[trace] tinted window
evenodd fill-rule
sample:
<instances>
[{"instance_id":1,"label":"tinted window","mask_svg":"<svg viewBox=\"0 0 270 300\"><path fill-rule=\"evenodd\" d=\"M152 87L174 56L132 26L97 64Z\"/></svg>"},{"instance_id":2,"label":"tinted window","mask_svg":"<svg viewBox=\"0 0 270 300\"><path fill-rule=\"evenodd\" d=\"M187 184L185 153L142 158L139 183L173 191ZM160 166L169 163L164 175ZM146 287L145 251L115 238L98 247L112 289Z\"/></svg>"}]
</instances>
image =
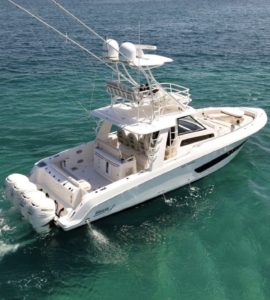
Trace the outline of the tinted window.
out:
<instances>
[{"instance_id":1,"label":"tinted window","mask_svg":"<svg viewBox=\"0 0 270 300\"><path fill-rule=\"evenodd\" d=\"M196 137L186 139L181 142L180 146L183 146L187 145L197 142L207 139L214 137L214 134L206 134L208 135L204 135Z\"/></svg>"},{"instance_id":2,"label":"tinted window","mask_svg":"<svg viewBox=\"0 0 270 300\"><path fill-rule=\"evenodd\" d=\"M181 118L177 119L178 131L178 135L200 131L206 128L203 127L203 126L190 116L188 116Z\"/></svg>"},{"instance_id":3,"label":"tinted window","mask_svg":"<svg viewBox=\"0 0 270 300\"><path fill-rule=\"evenodd\" d=\"M169 131L168 132L167 142L167 146L171 146L173 142L175 139L176 131L175 133L176 129L175 127L171 127Z\"/></svg>"}]
</instances>

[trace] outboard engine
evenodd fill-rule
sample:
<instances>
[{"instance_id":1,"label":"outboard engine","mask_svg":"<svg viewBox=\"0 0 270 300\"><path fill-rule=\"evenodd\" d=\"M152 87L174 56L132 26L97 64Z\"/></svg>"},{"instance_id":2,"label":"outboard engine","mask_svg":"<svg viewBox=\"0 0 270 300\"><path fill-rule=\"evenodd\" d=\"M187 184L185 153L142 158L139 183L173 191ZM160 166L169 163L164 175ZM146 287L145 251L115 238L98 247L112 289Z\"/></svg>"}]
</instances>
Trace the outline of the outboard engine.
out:
<instances>
[{"instance_id":1,"label":"outboard engine","mask_svg":"<svg viewBox=\"0 0 270 300\"><path fill-rule=\"evenodd\" d=\"M28 177L20 174L12 174L7 177L5 181L5 189L6 197L13 203L15 207L19 208L21 212L25 219L29 221L33 227L38 233L47 232L50 230L51 226L50 226L55 217L56 206L54 200L53 200L46 196L43 192L38 190L36 185L29 181Z\"/></svg>"},{"instance_id":2,"label":"outboard engine","mask_svg":"<svg viewBox=\"0 0 270 300\"><path fill-rule=\"evenodd\" d=\"M55 216L55 212L56 208L55 203L51 198L46 197L44 193L40 191L33 192L29 192L22 194L27 204L24 213L31 224L36 231L40 233L42 232L46 232L50 230L50 223L54 220Z\"/></svg>"},{"instance_id":3,"label":"outboard engine","mask_svg":"<svg viewBox=\"0 0 270 300\"><path fill-rule=\"evenodd\" d=\"M21 198L20 196L21 192L32 191L37 191L37 189L36 185L30 182L27 176L20 174L11 174L6 178L5 183L5 192L7 199L9 199L15 207L20 208L21 203Z\"/></svg>"}]
</instances>

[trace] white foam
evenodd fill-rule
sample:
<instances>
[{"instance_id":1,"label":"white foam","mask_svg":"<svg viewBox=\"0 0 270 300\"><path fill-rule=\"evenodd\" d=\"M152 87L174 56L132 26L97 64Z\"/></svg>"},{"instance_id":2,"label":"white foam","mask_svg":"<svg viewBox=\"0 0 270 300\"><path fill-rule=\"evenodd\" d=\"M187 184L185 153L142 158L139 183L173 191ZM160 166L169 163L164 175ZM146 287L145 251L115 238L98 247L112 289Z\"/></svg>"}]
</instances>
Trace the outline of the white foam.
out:
<instances>
[{"instance_id":1,"label":"white foam","mask_svg":"<svg viewBox=\"0 0 270 300\"><path fill-rule=\"evenodd\" d=\"M175 204L174 203L178 200L177 199L172 197L168 198L165 197L165 194L164 196L164 201L167 205L171 206Z\"/></svg>"},{"instance_id":2,"label":"white foam","mask_svg":"<svg viewBox=\"0 0 270 300\"><path fill-rule=\"evenodd\" d=\"M95 241L101 244L108 244L109 242L108 238L103 234L97 230L93 228L89 223L88 226L90 235L94 240L95 238Z\"/></svg>"},{"instance_id":3,"label":"white foam","mask_svg":"<svg viewBox=\"0 0 270 300\"><path fill-rule=\"evenodd\" d=\"M3 241L0 240L0 260L6 255L10 253L12 253L16 252L19 247L19 244L8 244Z\"/></svg>"},{"instance_id":4,"label":"white foam","mask_svg":"<svg viewBox=\"0 0 270 300\"><path fill-rule=\"evenodd\" d=\"M102 233L96 229L94 229L89 223L88 226L88 230L93 248L91 248L91 254L89 257L90 261L92 262L104 264L117 264L121 263L125 260L127 255L126 254L121 248L119 245L111 241Z\"/></svg>"},{"instance_id":5,"label":"white foam","mask_svg":"<svg viewBox=\"0 0 270 300\"><path fill-rule=\"evenodd\" d=\"M15 228L10 227L10 226L6 224L4 225L0 228L0 234L2 234L4 232L10 232ZM0 226L2 225L1 223Z\"/></svg>"}]
</instances>

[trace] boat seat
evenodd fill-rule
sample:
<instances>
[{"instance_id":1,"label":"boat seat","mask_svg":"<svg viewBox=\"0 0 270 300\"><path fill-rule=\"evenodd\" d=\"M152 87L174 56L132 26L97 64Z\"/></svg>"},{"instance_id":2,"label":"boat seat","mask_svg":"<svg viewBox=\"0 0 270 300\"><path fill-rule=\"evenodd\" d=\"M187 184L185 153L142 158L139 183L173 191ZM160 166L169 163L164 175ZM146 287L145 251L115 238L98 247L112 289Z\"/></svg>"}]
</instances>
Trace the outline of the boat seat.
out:
<instances>
[{"instance_id":1,"label":"boat seat","mask_svg":"<svg viewBox=\"0 0 270 300\"><path fill-rule=\"evenodd\" d=\"M86 191L90 191L92 188L91 184L87 181L83 179L77 180L78 183L80 188Z\"/></svg>"},{"instance_id":2,"label":"boat seat","mask_svg":"<svg viewBox=\"0 0 270 300\"><path fill-rule=\"evenodd\" d=\"M129 133L127 137L128 141L129 141L129 145L132 149L137 150L138 150L138 141L136 135L132 133Z\"/></svg>"},{"instance_id":3,"label":"boat seat","mask_svg":"<svg viewBox=\"0 0 270 300\"><path fill-rule=\"evenodd\" d=\"M112 145L109 141L107 142L103 141L99 139L97 139L97 148L103 149L106 152L117 159L121 159L122 155L121 150L117 148Z\"/></svg>"},{"instance_id":4,"label":"boat seat","mask_svg":"<svg viewBox=\"0 0 270 300\"><path fill-rule=\"evenodd\" d=\"M124 141L126 137L126 135L123 129L119 129L117 132L117 135L119 143L125 144L124 143Z\"/></svg>"},{"instance_id":5,"label":"boat seat","mask_svg":"<svg viewBox=\"0 0 270 300\"><path fill-rule=\"evenodd\" d=\"M149 168L149 160L146 155L142 154L138 154L140 155L136 155L137 169L138 170L145 170Z\"/></svg>"},{"instance_id":6,"label":"boat seat","mask_svg":"<svg viewBox=\"0 0 270 300\"><path fill-rule=\"evenodd\" d=\"M175 156L176 156L177 152L177 150L175 146L168 146L165 151L165 160L167 160Z\"/></svg>"},{"instance_id":7,"label":"boat seat","mask_svg":"<svg viewBox=\"0 0 270 300\"><path fill-rule=\"evenodd\" d=\"M229 115L235 117L240 118L244 116L244 112L242 110L235 108L224 108L226 109L222 109L221 112L227 115Z\"/></svg>"},{"instance_id":8,"label":"boat seat","mask_svg":"<svg viewBox=\"0 0 270 300\"><path fill-rule=\"evenodd\" d=\"M146 152L149 150L150 141L150 137L149 135L145 135L147 136L141 137L138 141L138 150L145 153Z\"/></svg>"},{"instance_id":9,"label":"boat seat","mask_svg":"<svg viewBox=\"0 0 270 300\"><path fill-rule=\"evenodd\" d=\"M119 143L123 144L124 145L129 146L129 139L126 134L124 130L123 129L120 129L117 131L117 135Z\"/></svg>"}]
</instances>

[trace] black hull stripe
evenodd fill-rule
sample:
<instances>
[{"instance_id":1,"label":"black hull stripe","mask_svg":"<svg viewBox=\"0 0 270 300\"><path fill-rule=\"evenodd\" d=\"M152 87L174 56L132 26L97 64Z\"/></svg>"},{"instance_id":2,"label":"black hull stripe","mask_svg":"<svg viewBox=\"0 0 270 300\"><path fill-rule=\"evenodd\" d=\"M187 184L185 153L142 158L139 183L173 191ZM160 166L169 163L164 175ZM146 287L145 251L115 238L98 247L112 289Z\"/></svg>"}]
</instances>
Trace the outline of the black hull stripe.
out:
<instances>
[{"instance_id":1,"label":"black hull stripe","mask_svg":"<svg viewBox=\"0 0 270 300\"><path fill-rule=\"evenodd\" d=\"M240 148L241 148L246 141L244 141L244 142L234 148L223 154L201 166L195 169L196 172L199 173L203 172L217 164L231 155L235 152Z\"/></svg>"}]
</instances>

